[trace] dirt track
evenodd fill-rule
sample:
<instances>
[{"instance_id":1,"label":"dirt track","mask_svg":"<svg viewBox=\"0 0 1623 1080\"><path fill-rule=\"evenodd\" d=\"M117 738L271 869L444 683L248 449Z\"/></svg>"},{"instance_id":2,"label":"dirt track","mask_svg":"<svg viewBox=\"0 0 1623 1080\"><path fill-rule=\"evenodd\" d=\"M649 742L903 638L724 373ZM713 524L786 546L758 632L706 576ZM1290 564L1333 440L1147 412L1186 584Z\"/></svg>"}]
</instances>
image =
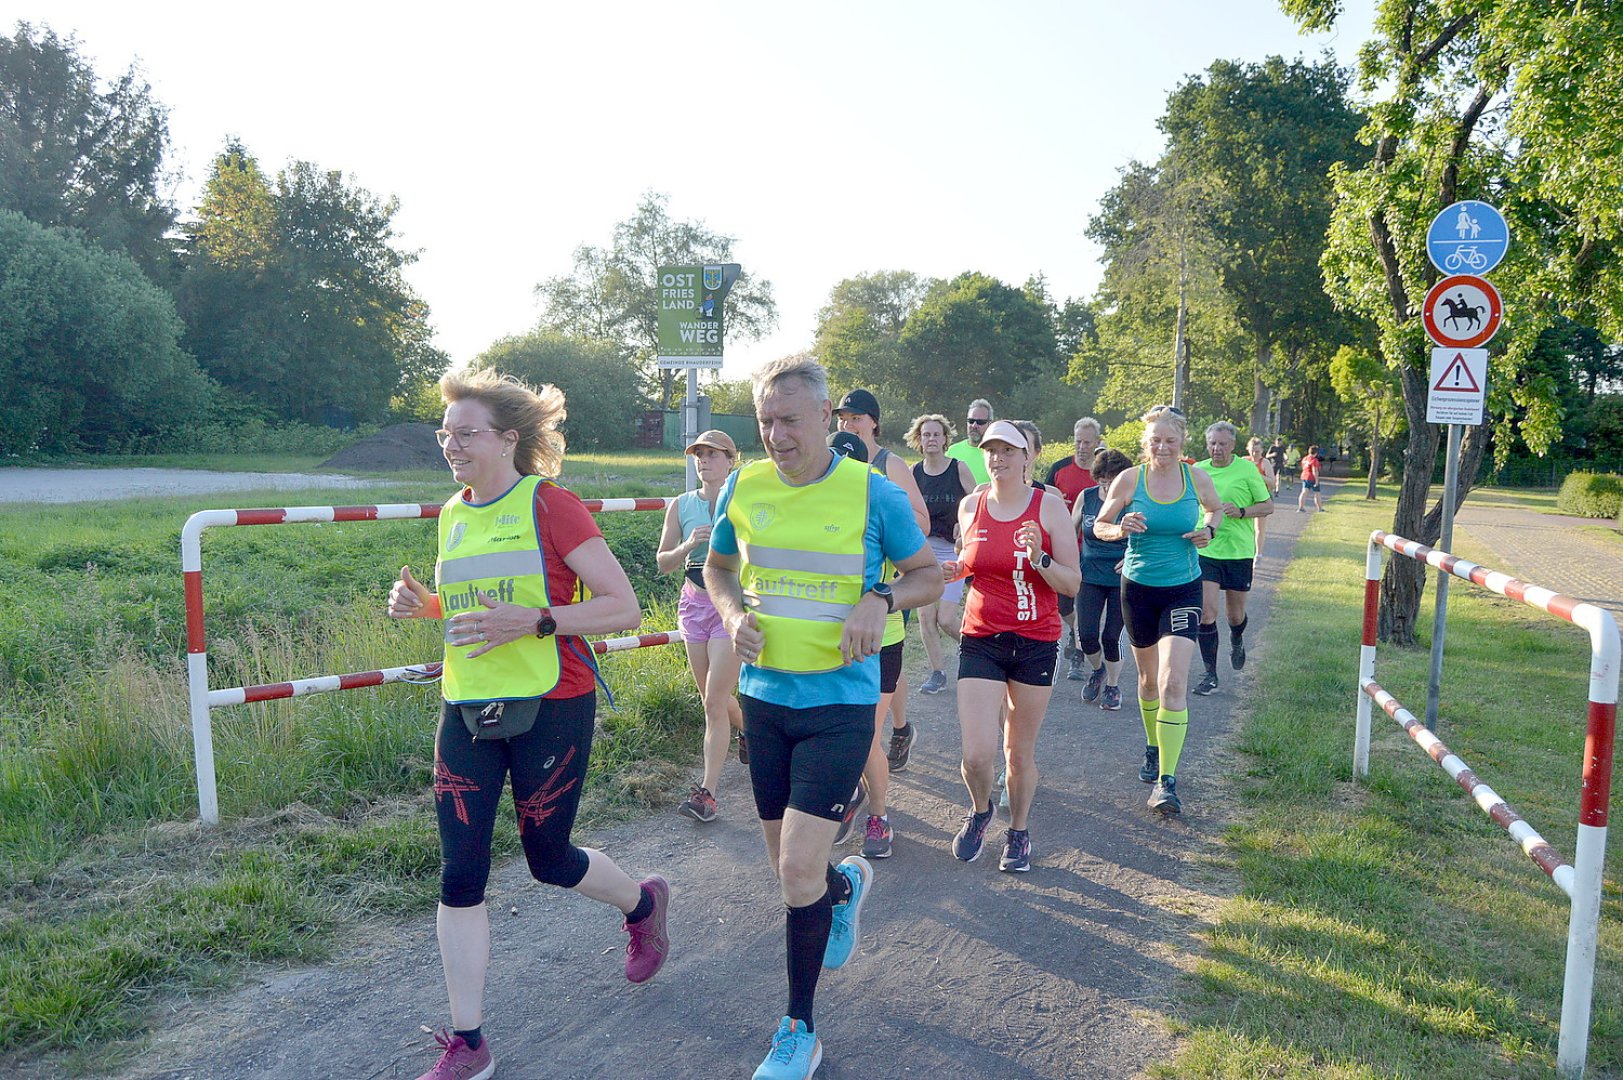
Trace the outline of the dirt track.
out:
<instances>
[{"instance_id":1,"label":"dirt track","mask_svg":"<svg viewBox=\"0 0 1623 1080\"><path fill-rule=\"evenodd\" d=\"M1233 891L1220 865L1220 837L1233 818L1226 781L1232 730L1254 667L1236 676L1227 666L1217 695L1192 699L1192 726L1179 777L1186 813L1164 821L1143 807L1148 790L1135 776L1143 745L1128 655L1123 711L1107 713L1080 701L1079 683L1060 681L1037 750L1043 777L1032 813L1033 870L1022 877L997 872L1001 818L976 864L957 863L945 847L963 813L954 697L912 695L908 712L922 732L911 766L892 783L895 857L879 863L860 953L845 970L825 974L818 991L818 1026L826 1044L822 1080L952 1077L1022 1080L1134 1077L1175 1048L1163 1020L1215 907ZM577 841L605 848L634 876L658 870L673 882L672 960L652 983L632 988L621 977L622 935L617 914L577 896L532 883L520 861L500 868L492 882L493 948L484 1024L503 1078L549 1080L745 1077L759 1061L785 1002L782 907L767 869L741 766L731 763L721 793L722 818L706 827L668 812ZM446 1008L431 916L407 925L380 925L330 966L263 976L239 991L175 1005L149 1049L120 1075L125 1080L202 1078L414 1077L433 1063L428 1027L444 1024ZM1271 640L1268 613L1278 578L1306 518L1284 499L1272 519L1251 607L1253 657L1288 644ZM924 672L916 641L908 652L915 687Z\"/></svg>"},{"instance_id":2,"label":"dirt track","mask_svg":"<svg viewBox=\"0 0 1623 1080\"><path fill-rule=\"evenodd\" d=\"M225 472L197 470L144 468L91 469L66 469L0 468L0 503L72 503L116 499L201 494L229 491L288 490L317 487L324 488L366 487L376 485L376 481L326 474Z\"/></svg>"}]
</instances>

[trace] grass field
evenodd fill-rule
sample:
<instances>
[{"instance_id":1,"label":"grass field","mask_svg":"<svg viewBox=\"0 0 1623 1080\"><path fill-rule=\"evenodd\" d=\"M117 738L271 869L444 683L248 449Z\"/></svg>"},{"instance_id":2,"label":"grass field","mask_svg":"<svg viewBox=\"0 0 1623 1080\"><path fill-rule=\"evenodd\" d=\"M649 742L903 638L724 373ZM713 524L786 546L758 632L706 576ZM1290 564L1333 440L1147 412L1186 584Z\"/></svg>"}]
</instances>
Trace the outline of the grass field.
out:
<instances>
[{"instance_id":1,"label":"grass field","mask_svg":"<svg viewBox=\"0 0 1623 1080\"><path fill-rule=\"evenodd\" d=\"M198 828L187 702L179 534L187 515L206 506L283 505L288 492L43 507L0 507L0 572L9 601L0 608L0 859L9 869L0 891L0 1055L66 1049L66 1073L94 1072L127 1053L156 997L229 981L244 963L314 961L362 919L429 910L437 894L438 856L429 780L438 688L398 686L214 711L222 827ZM432 624L394 623L382 615L387 588L403 563L431 569L436 545L431 521L211 529L204 540L211 685L225 687L437 659L440 646ZM684 766L697 760L702 720L681 650L666 647L614 655L602 665L620 707L601 707L582 822L589 827L669 803ZM662 515L626 512L599 521L637 588L649 629L673 628L677 578L658 575L653 563ZM587 460L568 476L582 494L669 493L670 460ZM450 487L442 475L367 490L363 501L442 501ZM298 492L301 504L362 502L354 490ZM517 851L510 812L502 813L496 840L500 855Z\"/></svg>"},{"instance_id":2,"label":"grass field","mask_svg":"<svg viewBox=\"0 0 1623 1080\"><path fill-rule=\"evenodd\" d=\"M1274 605L1268 637L1291 648L1264 650L1240 746L1250 767L1238 780L1246 810L1226 839L1241 881L1240 894L1225 906L1179 1025L1190 1037L1183 1054L1156 1074L1165 1077L1481 1078L1553 1076L1569 906L1564 895L1389 718L1376 708L1370 778L1354 782L1351 764L1364 542L1370 529L1390 526L1391 491L1377 505L1339 498L1305 533ZM1582 630L1456 580L1452 591L1438 735L1570 859L1573 853L1587 688L1588 640ZM1616 867L1620 843L1611 836L1589 1060L1592 1076L1617 1076L1623 1065L1623 937ZM1428 654L1381 646L1376 678L1413 711L1424 713ZM1493 566L1492 555L1463 544L1461 553Z\"/></svg>"}]
</instances>

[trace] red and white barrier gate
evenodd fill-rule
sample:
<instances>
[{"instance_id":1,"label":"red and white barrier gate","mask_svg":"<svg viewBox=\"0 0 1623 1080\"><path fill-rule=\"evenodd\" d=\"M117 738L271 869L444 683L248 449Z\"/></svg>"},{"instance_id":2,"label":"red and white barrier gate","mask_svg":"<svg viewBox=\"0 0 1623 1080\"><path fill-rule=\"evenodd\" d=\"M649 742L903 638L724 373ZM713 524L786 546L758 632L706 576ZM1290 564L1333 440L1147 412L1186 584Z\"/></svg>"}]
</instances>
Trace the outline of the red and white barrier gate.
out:
<instances>
[{"instance_id":1,"label":"red and white barrier gate","mask_svg":"<svg viewBox=\"0 0 1623 1080\"><path fill-rule=\"evenodd\" d=\"M1572 900L1557 1061L1562 1076L1581 1077L1585 1066L1597 944L1619 681L1620 640L1617 625L1610 612L1401 537L1378 530L1371 532L1366 554L1366 585L1354 756L1354 775L1368 776L1372 703L1378 703L1500 825ZM1591 638L1590 686L1575 864L1568 862L1398 701L1375 682L1375 658L1383 548L1424 563L1587 629Z\"/></svg>"},{"instance_id":2,"label":"red and white barrier gate","mask_svg":"<svg viewBox=\"0 0 1623 1080\"><path fill-rule=\"evenodd\" d=\"M189 696L201 821L215 825L219 819L210 709L218 707L401 682L431 681L439 676L439 662L245 687L209 689L204 621L201 541L203 530L216 527L438 518L440 504L390 504L373 506L334 507L328 506L200 511L189 518L181 534L181 548L186 610ZM592 642L596 654L681 642L678 632L666 632ZM582 500L592 513L664 510L674 500L664 498Z\"/></svg>"}]
</instances>

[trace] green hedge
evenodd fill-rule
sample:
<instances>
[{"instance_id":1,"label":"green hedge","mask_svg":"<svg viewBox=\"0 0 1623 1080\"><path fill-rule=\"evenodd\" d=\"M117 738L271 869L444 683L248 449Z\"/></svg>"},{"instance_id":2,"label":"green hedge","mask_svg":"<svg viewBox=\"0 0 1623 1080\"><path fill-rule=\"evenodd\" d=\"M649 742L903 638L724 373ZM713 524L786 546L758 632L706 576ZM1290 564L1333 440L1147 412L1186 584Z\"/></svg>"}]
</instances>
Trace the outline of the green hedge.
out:
<instances>
[{"instance_id":1,"label":"green hedge","mask_svg":"<svg viewBox=\"0 0 1623 1080\"><path fill-rule=\"evenodd\" d=\"M1572 472L1565 478L1558 496L1557 508L1561 513L1594 518L1614 518L1623 512L1623 476L1585 472Z\"/></svg>"}]
</instances>

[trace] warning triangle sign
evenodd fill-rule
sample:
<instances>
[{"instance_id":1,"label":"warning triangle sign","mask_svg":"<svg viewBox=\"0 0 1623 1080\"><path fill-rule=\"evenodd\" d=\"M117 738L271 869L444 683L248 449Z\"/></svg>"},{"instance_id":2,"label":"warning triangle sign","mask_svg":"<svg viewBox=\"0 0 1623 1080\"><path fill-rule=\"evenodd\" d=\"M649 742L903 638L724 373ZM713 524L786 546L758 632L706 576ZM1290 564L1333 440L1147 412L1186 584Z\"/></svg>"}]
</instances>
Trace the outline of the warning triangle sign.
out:
<instances>
[{"instance_id":1,"label":"warning triangle sign","mask_svg":"<svg viewBox=\"0 0 1623 1080\"><path fill-rule=\"evenodd\" d=\"M1448 364L1432 389L1441 392L1458 392L1474 394L1481 394L1481 389L1462 353L1456 352L1452 361Z\"/></svg>"}]
</instances>

